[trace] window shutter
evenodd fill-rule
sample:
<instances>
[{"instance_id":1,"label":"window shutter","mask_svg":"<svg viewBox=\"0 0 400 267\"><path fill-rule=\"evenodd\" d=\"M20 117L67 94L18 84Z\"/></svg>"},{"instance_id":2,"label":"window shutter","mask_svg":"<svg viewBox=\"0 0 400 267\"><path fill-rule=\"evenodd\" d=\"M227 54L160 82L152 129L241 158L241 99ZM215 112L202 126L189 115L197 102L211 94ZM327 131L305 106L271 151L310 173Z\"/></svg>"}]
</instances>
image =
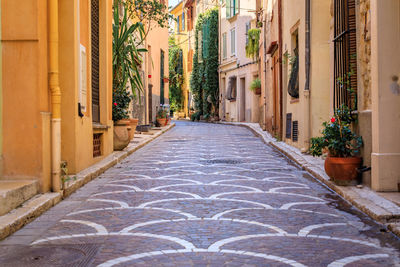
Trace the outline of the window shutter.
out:
<instances>
[{"instance_id":1,"label":"window shutter","mask_svg":"<svg viewBox=\"0 0 400 267\"><path fill-rule=\"evenodd\" d=\"M250 28L250 22L247 22L246 25L246 45L247 45L249 41L249 37L248 33Z\"/></svg>"},{"instance_id":2,"label":"window shutter","mask_svg":"<svg viewBox=\"0 0 400 267\"><path fill-rule=\"evenodd\" d=\"M91 50L92 68L91 72L92 82L92 122L100 122L100 103L99 80L99 0L92 0L91 3Z\"/></svg>"},{"instance_id":3,"label":"window shutter","mask_svg":"<svg viewBox=\"0 0 400 267\"><path fill-rule=\"evenodd\" d=\"M180 16L178 16L177 19L177 31L179 34L180 30Z\"/></svg>"},{"instance_id":4,"label":"window shutter","mask_svg":"<svg viewBox=\"0 0 400 267\"><path fill-rule=\"evenodd\" d=\"M223 59L226 59L227 57L227 36L225 32L223 35Z\"/></svg>"},{"instance_id":5,"label":"window shutter","mask_svg":"<svg viewBox=\"0 0 400 267\"><path fill-rule=\"evenodd\" d=\"M232 15L236 15L238 12L238 4L239 0L233 0L234 2L234 14Z\"/></svg>"},{"instance_id":6,"label":"window shutter","mask_svg":"<svg viewBox=\"0 0 400 267\"><path fill-rule=\"evenodd\" d=\"M231 0L227 0L226 3L226 17L229 18L231 17Z\"/></svg>"},{"instance_id":7,"label":"window shutter","mask_svg":"<svg viewBox=\"0 0 400 267\"><path fill-rule=\"evenodd\" d=\"M232 29L231 32L231 55L235 55L235 50L236 52L235 45L235 29Z\"/></svg>"},{"instance_id":8,"label":"window shutter","mask_svg":"<svg viewBox=\"0 0 400 267\"><path fill-rule=\"evenodd\" d=\"M185 15L186 14L182 13L182 31L186 30L185 29Z\"/></svg>"}]
</instances>

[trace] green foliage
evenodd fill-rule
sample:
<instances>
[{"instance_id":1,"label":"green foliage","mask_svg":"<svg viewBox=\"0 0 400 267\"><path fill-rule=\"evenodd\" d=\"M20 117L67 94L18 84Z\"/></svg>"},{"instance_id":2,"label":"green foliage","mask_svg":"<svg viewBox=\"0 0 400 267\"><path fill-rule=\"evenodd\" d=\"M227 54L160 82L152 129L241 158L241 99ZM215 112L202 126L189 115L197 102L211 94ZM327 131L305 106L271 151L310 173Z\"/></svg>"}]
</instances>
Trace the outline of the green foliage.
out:
<instances>
[{"instance_id":1,"label":"green foliage","mask_svg":"<svg viewBox=\"0 0 400 267\"><path fill-rule=\"evenodd\" d=\"M250 86L250 90L254 91L259 88L261 88L261 80L258 78L257 78L253 80Z\"/></svg>"},{"instance_id":2,"label":"green foliage","mask_svg":"<svg viewBox=\"0 0 400 267\"><path fill-rule=\"evenodd\" d=\"M168 116L168 111L165 109L160 109L157 111L156 118L160 119L167 118Z\"/></svg>"},{"instance_id":3,"label":"green foliage","mask_svg":"<svg viewBox=\"0 0 400 267\"><path fill-rule=\"evenodd\" d=\"M311 144L310 151L313 156L318 156L322 155L323 149L326 148L329 150L330 156L335 157L350 157L355 155L359 153L359 150L363 143L361 137L356 135L351 129L351 124L352 118L350 110L347 106L343 105L338 109L337 109L334 116L330 122L324 122L323 125L325 127L322 132L323 137L317 137L311 138Z\"/></svg>"},{"instance_id":4,"label":"green foliage","mask_svg":"<svg viewBox=\"0 0 400 267\"><path fill-rule=\"evenodd\" d=\"M196 112L191 115L191 121L195 121L195 120L199 121L201 116L201 112L199 111Z\"/></svg>"},{"instance_id":5,"label":"green foliage","mask_svg":"<svg viewBox=\"0 0 400 267\"><path fill-rule=\"evenodd\" d=\"M128 110L132 97L129 91L125 89L118 89L118 88L113 90L113 101L112 116L112 120L115 122L120 121L118 120L129 118Z\"/></svg>"},{"instance_id":6,"label":"green foliage","mask_svg":"<svg viewBox=\"0 0 400 267\"><path fill-rule=\"evenodd\" d=\"M199 15L195 29L195 50L193 58L193 69L190 81L191 89L195 104L195 109L202 114L210 114L214 115L218 113L218 99L219 89L218 66L218 9L211 9ZM202 42L203 51L199 51L199 42ZM206 34L202 34L202 39L199 40L199 32L203 33L204 29ZM202 57L202 61L199 60L200 54ZM202 52L206 50L206 54Z\"/></svg>"},{"instance_id":7,"label":"green foliage","mask_svg":"<svg viewBox=\"0 0 400 267\"><path fill-rule=\"evenodd\" d=\"M183 72L183 61L182 57L184 52L176 44L174 36L169 37L169 97L171 110L178 111L182 111L183 107L184 98L183 93L184 77Z\"/></svg>"},{"instance_id":8,"label":"green foliage","mask_svg":"<svg viewBox=\"0 0 400 267\"><path fill-rule=\"evenodd\" d=\"M257 28L253 29L250 29L248 32L248 43L246 46L246 57L255 59L258 56L259 52L259 46L260 32L261 30Z\"/></svg>"}]
</instances>

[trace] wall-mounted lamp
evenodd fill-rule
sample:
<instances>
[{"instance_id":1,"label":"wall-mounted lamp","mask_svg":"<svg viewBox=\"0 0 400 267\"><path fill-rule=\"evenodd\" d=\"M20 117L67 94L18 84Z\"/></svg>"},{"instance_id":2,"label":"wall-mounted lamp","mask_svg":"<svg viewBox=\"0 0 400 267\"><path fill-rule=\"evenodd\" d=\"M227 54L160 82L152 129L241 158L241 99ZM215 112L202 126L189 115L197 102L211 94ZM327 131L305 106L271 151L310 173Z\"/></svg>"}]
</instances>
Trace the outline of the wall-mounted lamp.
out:
<instances>
[{"instance_id":1,"label":"wall-mounted lamp","mask_svg":"<svg viewBox=\"0 0 400 267\"><path fill-rule=\"evenodd\" d=\"M400 95L400 86L398 82L399 81L399 77L395 75L393 76L392 77L392 82L390 86L390 88L393 94L398 95Z\"/></svg>"}]
</instances>

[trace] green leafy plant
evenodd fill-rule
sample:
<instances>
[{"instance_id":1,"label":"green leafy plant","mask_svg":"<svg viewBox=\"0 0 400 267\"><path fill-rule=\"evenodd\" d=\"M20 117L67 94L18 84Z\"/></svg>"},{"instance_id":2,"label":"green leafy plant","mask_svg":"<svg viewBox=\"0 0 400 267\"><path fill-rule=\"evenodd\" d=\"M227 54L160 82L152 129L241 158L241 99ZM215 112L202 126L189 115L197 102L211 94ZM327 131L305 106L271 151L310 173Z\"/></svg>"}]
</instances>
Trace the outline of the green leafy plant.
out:
<instances>
[{"instance_id":1,"label":"green leafy plant","mask_svg":"<svg viewBox=\"0 0 400 267\"><path fill-rule=\"evenodd\" d=\"M335 157L350 157L355 155L359 153L359 150L363 143L361 137L354 133L351 129L352 116L350 110L347 106L343 105L335 111L334 117L331 118L330 122L324 122L323 124L324 128L322 132L322 137L315 137L311 138L311 142L310 153L314 156L318 156L322 155L324 149L328 149L330 156Z\"/></svg>"},{"instance_id":2,"label":"green leafy plant","mask_svg":"<svg viewBox=\"0 0 400 267\"><path fill-rule=\"evenodd\" d=\"M261 88L261 80L258 78L254 79L251 83L250 88L251 91L255 91L257 89Z\"/></svg>"},{"instance_id":3,"label":"green leafy plant","mask_svg":"<svg viewBox=\"0 0 400 267\"><path fill-rule=\"evenodd\" d=\"M163 119L168 117L168 113L166 109L160 109L157 111L156 118L159 119Z\"/></svg>"},{"instance_id":4,"label":"green leafy plant","mask_svg":"<svg viewBox=\"0 0 400 267\"><path fill-rule=\"evenodd\" d=\"M62 161L60 164L60 172L61 181L64 189L65 187L65 183L70 181L72 180L76 181L77 179L77 177L75 176L69 176L69 173L67 163L66 161Z\"/></svg>"},{"instance_id":5,"label":"green leafy plant","mask_svg":"<svg viewBox=\"0 0 400 267\"><path fill-rule=\"evenodd\" d=\"M170 106L172 110L177 111L181 111L183 108L183 104L184 100L183 93L184 78L183 71L183 52L181 48L177 45L174 36L170 36L169 39L169 74L170 78L169 83L169 94Z\"/></svg>"},{"instance_id":6,"label":"green leafy plant","mask_svg":"<svg viewBox=\"0 0 400 267\"><path fill-rule=\"evenodd\" d=\"M120 121L118 120L129 118L128 110L130 102L132 101L132 97L130 93L130 92L125 89L114 89L113 92L113 101L112 116L112 120L115 122Z\"/></svg>"},{"instance_id":7,"label":"green leafy plant","mask_svg":"<svg viewBox=\"0 0 400 267\"><path fill-rule=\"evenodd\" d=\"M248 43L246 46L246 57L255 59L258 56L259 52L259 44L260 34L261 30L258 28L254 28L256 29L250 29L248 32Z\"/></svg>"},{"instance_id":8,"label":"green leafy plant","mask_svg":"<svg viewBox=\"0 0 400 267\"><path fill-rule=\"evenodd\" d=\"M219 95L219 85L218 68L219 64L218 59L218 9L214 8L200 14L197 20L195 30L195 49L193 59L193 68L190 80L190 85L195 105L195 110L200 112L200 114L209 114L214 115L218 113ZM199 60L200 55L202 55L202 60Z\"/></svg>"},{"instance_id":9,"label":"green leafy plant","mask_svg":"<svg viewBox=\"0 0 400 267\"><path fill-rule=\"evenodd\" d=\"M195 120L199 121L201 116L201 115L200 111L198 111L194 113L191 115L191 121L195 121Z\"/></svg>"}]
</instances>

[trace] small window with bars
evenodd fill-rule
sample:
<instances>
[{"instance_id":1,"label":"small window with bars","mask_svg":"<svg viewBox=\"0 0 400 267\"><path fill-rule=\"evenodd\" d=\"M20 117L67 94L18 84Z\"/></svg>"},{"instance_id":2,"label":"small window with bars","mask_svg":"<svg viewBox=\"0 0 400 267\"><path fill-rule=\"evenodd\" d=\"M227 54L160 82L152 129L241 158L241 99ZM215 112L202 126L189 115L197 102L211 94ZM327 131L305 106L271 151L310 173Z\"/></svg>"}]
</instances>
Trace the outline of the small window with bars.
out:
<instances>
[{"instance_id":1,"label":"small window with bars","mask_svg":"<svg viewBox=\"0 0 400 267\"><path fill-rule=\"evenodd\" d=\"M102 134L100 133L96 133L94 134L93 135L93 157L98 157L102 155Z\"/></svg>"},{"instance_id":2,"label":"small window with bars","mask_svg":"<svg viewBox=\"0 0 400 267\"><path fill-rule=\"evenodd\" d=\"M299 135L298 128L298 121L293 121L292 128L292 140L293 142L297 142L298 140L298 133Z\"/></svg>"}]
</instances>

